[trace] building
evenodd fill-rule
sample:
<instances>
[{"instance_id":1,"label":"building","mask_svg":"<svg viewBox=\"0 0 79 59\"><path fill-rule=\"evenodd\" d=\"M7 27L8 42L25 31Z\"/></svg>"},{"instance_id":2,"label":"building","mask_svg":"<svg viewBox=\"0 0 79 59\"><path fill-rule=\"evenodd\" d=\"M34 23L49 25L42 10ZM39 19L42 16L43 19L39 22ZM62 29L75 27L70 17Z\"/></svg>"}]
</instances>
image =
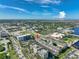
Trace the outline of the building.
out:
<instances>
[{"instance_id":1,"label":"building","mask_svg":"<svg viewBox=\"0 0 79 59\"><path fill-rule=\"evenodd\" d=\"M77 50L75 50L71 52L64 58L67 59L79 59L79 51Z\"/></svg>"},{"instance_id":2,"label":"building","mask_svg":"<svg viewBox=\"0 0 79 59\"><path fill-rule=\"evenodd\" d=\"M44 49L40 49L39 48L38 53L41 57L43 59L47 59L48 57L48 51Z\"/></svg>"},{"instance_id":3,"label":"building","mask_svg":"<svg viewBox=\"0 0 79 59\"><path fill-rule=\"evenodd\" d=\"M47 59L48 57L48 50L44 49L42 46L35 44L34 44L30 46L31 48L31 50L32 48L34 53L32 54L37 54L43 59Z\"/></svg>"},{"instance_id":4,"label":"building","mask_svg":"<svg viewBox=\"0 0 79 59\"><path fill-rule=\"evenodd\" d=\"M46 39L48 40L42 40L47 38L44 38L38 41L37 42L44 48L50 51L51 52L53 52L51 53L55 55L55 56L59 55L60 52L62 52L62 50L67 48L68 47L66 43L61 41L55 40L57 41L53 40L49 39L50 40Z\"/></svg>"},{"instance_id":5,"label":"building","mask_svg":"<svg viewBox=\"0 0 79 59\"><path fill-rule=\"evenodd\" d=\"M35 40L39 40L40 38L40 34L39 33L35 33Z\"/></svg>"},{"instance_id":6,"label":"building","mask_svg":"<svg viewBox=\"0 0 79 59\"><path fill-rule=\"evenodd\" d=\"M9 36L8 33L4 32L6 31L1 31L0 35L2 36L0 37L8 37Z\"/></svg>"},{"instance_id":7,"label":"building","mask_svg":"<svg viewBox=\"0 0 79 59\"><path fill-rule=\"evenodd\" d=\"M65 35L61 33L55 32L55 33L47 35L47 37L51 38L52 39L58 40L62 39Z\"/></svg>"},{"instance_id":8,"label":"building","mask_svg":"<svg viewBox=\"0 0 79 59\"><path fill-rule=\"evenodd\" d=\"M61 31L63 32L61 33L68 34L74 33L74 30L69 29L65 29Z\"/></svg>"},{"instance_id":9,"label":"building","mask_svg":"<svg viewBox=\"0 0 79 59\"><path fill-rule=\"evenodd\" d=\"M17 39L22 41L26 41L33 38L32 37L30 34L25 34L27 35L21 35L16 37Z\"/></svg>"}]
</instances>

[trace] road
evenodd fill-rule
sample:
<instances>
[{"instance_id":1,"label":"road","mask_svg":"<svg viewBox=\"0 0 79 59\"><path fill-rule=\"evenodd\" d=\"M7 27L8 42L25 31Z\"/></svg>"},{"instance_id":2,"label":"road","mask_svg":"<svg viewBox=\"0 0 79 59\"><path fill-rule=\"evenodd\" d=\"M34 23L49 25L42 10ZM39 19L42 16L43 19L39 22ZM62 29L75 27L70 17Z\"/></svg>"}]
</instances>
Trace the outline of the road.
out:
<instances>
[{"instance_id":1,"label":"road","mask_svg":"<svg viewBox=\"0 0 79 59\"><path fill-rule=\"evenodd\" d=\"M10 39L12 42L14 48L19 58L20 59L26 59L26 58L22 52L21 49L21 47L18 41L15 40L14 37L10 37ZM10 35L11 35L5 28L1 26L2 30L9 34Z\"/></svg>"},{"instance_id":2,"label":"road","mask_svg":"<svg viewBox=\"0 0 79 59\"><path fill-rule=\"evenodd\" d=\"M71 34L70 35L72 36L79 37L79 35Z\"/></svg>"}]
</instances>

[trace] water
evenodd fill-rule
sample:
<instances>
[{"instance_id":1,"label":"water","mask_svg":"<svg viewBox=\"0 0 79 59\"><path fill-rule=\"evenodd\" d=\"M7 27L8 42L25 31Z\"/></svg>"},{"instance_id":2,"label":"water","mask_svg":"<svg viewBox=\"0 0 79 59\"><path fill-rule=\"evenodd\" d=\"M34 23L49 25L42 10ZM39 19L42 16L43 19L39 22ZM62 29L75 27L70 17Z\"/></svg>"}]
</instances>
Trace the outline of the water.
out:
<instances>
[{"instance_id":1,"label":"water","mask_svg":"<svg viewBox=\"0 0 79 59\"><path fill-rule=\"evenodd\" d=\"M74 34L79 35L79 28L73 28L74 32Z\"/></svg>"}]
</instances>

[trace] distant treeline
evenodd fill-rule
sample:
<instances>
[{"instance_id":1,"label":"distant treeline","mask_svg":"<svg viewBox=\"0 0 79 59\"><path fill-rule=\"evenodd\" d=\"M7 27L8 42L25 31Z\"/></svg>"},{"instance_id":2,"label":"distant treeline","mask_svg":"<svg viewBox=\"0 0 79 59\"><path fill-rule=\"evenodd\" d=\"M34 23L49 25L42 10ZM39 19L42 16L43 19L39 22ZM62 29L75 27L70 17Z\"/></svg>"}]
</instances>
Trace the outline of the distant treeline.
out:
<instances>
[{"instance_id":1,"label":"distant treeline","mask_svg":"<svg viewBox=\"0 0 79 59\"><path fill-rule=\"evenodd\" d=\"M38 19L40 20L32 19L0 19L0 23L11 23L16 22L14 23L21 22L70 22L75 23L79 23L79 20L42 20Z\"/></svg>"}]
</instances>

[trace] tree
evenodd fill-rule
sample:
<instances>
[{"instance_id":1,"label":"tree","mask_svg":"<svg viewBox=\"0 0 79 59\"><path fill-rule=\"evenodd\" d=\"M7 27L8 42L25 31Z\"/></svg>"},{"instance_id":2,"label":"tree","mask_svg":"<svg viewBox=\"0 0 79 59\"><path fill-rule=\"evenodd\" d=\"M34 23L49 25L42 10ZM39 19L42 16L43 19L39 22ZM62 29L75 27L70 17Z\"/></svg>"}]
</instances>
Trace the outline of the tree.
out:
<instances>
[{"instance_id":1,"label":"tree","mask_svg":"<svg viewBox=\"0 0 79 59\"><path fill-rule=\"evenodd\" d=\"M4 51L5 49L1 44L0 47L0 52Z\"/></svg>"}]
</instances>

